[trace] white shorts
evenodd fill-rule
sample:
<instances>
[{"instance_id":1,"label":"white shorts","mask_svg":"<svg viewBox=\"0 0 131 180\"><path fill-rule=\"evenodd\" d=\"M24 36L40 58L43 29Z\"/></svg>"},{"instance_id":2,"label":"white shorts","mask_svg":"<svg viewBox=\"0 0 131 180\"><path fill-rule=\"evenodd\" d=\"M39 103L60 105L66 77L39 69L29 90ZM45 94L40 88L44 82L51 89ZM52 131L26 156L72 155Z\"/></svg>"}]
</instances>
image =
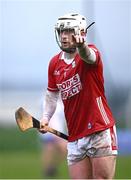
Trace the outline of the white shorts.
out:
<instances>
[{"instance_id":1,"label":"white shorts","mask_svg":"<svg viewBox=\"0 0 131 180\"><path fill-rule=\"evenodd\" d=\"M117 142L116 127L114 126L110 128L103 131L97 132L90 135L77 140L72 142L68 142L67 147L68 152L67 157L68 165L70 165L82 160L83 159L87 156L90 157L102 157L106 156L117 155L117 151L118 147L117 146Z\"/></svg>"}]
</instances>

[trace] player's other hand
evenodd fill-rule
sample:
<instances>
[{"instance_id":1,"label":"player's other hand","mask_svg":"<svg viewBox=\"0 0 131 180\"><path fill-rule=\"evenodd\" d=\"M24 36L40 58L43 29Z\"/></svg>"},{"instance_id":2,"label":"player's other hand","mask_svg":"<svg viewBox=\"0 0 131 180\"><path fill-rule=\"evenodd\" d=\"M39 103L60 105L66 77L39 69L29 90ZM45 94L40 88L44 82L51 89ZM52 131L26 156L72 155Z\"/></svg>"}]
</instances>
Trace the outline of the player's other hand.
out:
<instances>
[{"instance_id":1,"label":"player's other hand","mask_svg":"<svg viewBox=\"0 0 131 180\"><path fill-rule=\"evenodd\" d=\"M78 47L78 48L82 46L85 42L86 36L78 35L72 35L73 42L75 43L76 47Z\"/></svg>"},{"instance_id":2,"label":"player's other hand","mask_svg":"<svg viewBox=\"0 0 131 180\"><path fill-rule=\"evenodd\" d=\"M40 122L40 129L38 129L39 131L40 132L44 134L45 133L47 133L48 124L48 120L44 119L41 119Z\"/></svg>"}]
</instances>

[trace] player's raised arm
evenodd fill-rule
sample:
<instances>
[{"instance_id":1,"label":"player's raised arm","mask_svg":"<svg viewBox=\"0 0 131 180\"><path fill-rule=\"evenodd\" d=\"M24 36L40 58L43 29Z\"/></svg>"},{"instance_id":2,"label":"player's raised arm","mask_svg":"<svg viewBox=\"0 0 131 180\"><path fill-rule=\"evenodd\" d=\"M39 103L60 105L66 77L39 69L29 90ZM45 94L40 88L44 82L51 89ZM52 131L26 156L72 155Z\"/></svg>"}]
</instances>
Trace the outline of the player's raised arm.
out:
<instances>
[{"instance_id":1,"label":"player's raised arm","mask_svg":"<svg viewBox=\"0 0 131 180\"><path fill-rule=\"evenodd\" d=\"M81 58L86 62L90 64L94 64L96 61L96 55L93 49L89 48L87 44L85 43L82 44L82 45L78 47L78 51Z\"/></svg>"},{"instance_id":2,"label":"player's raised arm","mask_svg":"<svg viewBox=\"0 0 131 180\"><path fill-rule=\"evenodd\" d=\"M74 43L75 43L79 54L82 59L86 62L90 64L94 64L96 61L96 55L93 49L89 48L87 43L86 42L86 32L85 32L82 34L72 36L73 38Z\"/></svg>"}]
</instances>

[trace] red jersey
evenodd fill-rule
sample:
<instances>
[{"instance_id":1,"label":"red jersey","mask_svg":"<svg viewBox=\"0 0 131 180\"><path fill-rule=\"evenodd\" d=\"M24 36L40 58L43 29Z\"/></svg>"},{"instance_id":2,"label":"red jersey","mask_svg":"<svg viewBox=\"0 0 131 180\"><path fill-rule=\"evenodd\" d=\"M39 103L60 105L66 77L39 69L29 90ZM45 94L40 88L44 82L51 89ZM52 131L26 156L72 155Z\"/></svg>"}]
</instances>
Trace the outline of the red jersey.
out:
<instances>
[{"instance_id":1,"label":"red jersey","mask_svg":"<svg viewBox=\"0 0 131 180\"><path fill-rule=\"evenodd\" d=\"M114 120L106 99L104 89L103 66L100 54L97 48L93 45L87 45L93 49L96 55L96 60L95 64L89 64L83 61L77 53L71 64L67 64L64 60L60 59L63 52L61 52L52 58L49 65L48 76L48 91L60 91L62 100L64 105L64 111L68 129L69 137L68 141L73 141L98 131L104 130L114 125Z\"/></svg>"}]
</instances>

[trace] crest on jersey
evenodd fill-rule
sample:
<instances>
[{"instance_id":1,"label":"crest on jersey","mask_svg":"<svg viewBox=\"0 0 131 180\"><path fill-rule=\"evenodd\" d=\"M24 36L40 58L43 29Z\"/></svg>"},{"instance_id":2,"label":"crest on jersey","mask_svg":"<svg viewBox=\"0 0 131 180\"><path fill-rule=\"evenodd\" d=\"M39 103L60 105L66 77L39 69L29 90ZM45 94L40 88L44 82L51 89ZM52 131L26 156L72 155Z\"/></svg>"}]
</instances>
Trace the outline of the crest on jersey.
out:
<instances>
[{"instance_id":1,"label":"crest on jersey","mask_svg":"<svg viewBox=\"0 0 131 180\"><path fill-rule=\"evenodd\" d=\"M58 76L59 74L60 76L60 71L59 70L55 70L54 73L54 75Z\"/></svg>"}]
</instances>

